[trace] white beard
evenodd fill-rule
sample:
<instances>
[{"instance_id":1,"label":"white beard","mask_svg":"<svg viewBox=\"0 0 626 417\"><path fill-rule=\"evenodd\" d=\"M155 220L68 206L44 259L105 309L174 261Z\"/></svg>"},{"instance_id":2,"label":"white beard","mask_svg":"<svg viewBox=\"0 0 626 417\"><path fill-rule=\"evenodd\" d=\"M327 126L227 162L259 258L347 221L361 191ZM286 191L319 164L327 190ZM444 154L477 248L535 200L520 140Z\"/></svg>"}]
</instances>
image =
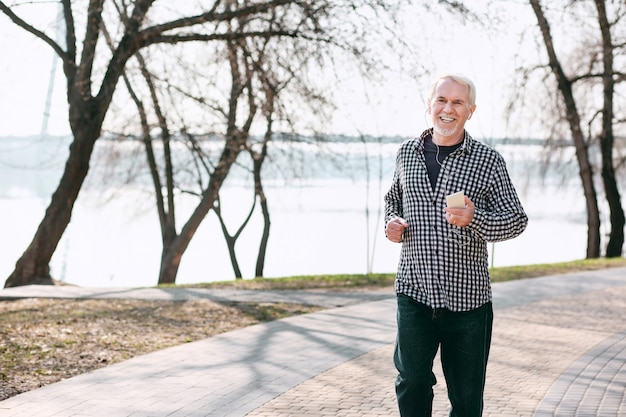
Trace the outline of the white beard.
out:
<instances>
[{"instance_id":1,"label":"white beard","mask_svg":"<svg viewBox=\"0 0 626 417\"><path fill-rule=\"evenodd\" d=\"M456 125L455 127L447 128L442 128L436 124L435 123L434 128L435 133L444 137L448 137L452 135L456 132Z\"/></svg>"}]
</instances>

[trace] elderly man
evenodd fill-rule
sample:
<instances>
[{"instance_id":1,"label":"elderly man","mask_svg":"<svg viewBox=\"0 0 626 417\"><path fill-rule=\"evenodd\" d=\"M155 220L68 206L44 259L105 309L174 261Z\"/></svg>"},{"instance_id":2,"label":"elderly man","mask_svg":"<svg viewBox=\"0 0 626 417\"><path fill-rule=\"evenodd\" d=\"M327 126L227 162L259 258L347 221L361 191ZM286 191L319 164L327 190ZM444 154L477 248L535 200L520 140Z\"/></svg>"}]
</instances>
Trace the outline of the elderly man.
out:
<instances>
[{"instance_id":1,"label":"elderly man","mask_svg":"<svg viewBox=\"0 0 626 417\"><path fill-rule=\"evenodd\" d=\"M491 285L489 276L487 243L514 238L524 231L528 220L510 179L502 156L492 148L473 139L464 128L476 109L476 91L472 81L461 75L445 74L436 79L432 86L427 103L432 126L419 137L405 141L398 150L393 181L386 195L385 231L389 240L402 244L395 286L397 297L397 338L393 361L397 369L396 391L401 417L432 416L433 386L437 382L432 370L435 355L439 349L451 407L450 417L478 417L482 415L486 369L490 346L493 318Z\"/></svg>"}]
</instances>

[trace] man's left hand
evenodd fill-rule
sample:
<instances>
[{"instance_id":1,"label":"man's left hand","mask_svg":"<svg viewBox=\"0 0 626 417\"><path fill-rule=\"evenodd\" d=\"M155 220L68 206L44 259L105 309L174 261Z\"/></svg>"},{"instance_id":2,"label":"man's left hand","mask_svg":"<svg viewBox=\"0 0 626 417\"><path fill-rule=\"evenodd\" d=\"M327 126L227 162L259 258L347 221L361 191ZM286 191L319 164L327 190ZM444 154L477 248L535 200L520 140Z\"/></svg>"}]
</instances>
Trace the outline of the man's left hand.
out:
<instances>
[{"instance_id":1,"label":"man's left hand","mask_svg":"<svg viewBox=\"0 0 626 417\"><path fill-rule=\"evenodd\" d=\"M464 198L465 204L465 208L445 208L446 215L446 220L451 224L460 227L466 227L472 220L474 215L475 209L473 202L466 196Z\"/></svg>"}]
</instances>

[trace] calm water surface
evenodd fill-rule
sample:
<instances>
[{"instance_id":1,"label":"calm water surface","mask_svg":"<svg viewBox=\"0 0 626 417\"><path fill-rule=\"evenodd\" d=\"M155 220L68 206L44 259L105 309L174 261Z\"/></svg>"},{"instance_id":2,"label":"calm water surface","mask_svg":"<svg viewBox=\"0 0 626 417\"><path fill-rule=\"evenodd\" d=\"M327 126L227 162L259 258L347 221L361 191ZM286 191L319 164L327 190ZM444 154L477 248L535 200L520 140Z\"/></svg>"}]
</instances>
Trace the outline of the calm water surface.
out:
<instances>
[{"instance_id":1,"label":"calm water surface","mask_svg":"<svg viewBox=\"0 0 626 417\"><path fill-rule=\"evenodd\" d=\"M295 153L276 152L273 168L266 171L266 186L272 219L271 233L264 276L271 277L330 273L394 272L400 247L386 240L382 228L382 197L390 183L398 142L383 144L335 144L323 147L303 146ZM124 185L124 180L102 182L97 174L105 171L104 164L95 164L76 205L71 222L51 262L52 276L73 284L95 287L155 285L157 281L161 246L158 222L149 189L138 184ZM540 146L494 145L503 154L530 220L527 230L517 239L489 246L491 265L500 266L566 261L584 258L586 238L585 214L578 178L571 167L542 179L539 174ZM45 211L49 197L56 187L67 150L67 142L45 142L23 139L0 142L0 227L4 232L0 238L0 280L6 279L12 270L15 262L28 244ZM210 213L198 231L182 260L177 282L182 283L228 280L234 277L227 250L216 215ZM241 170L233 173L222 193L222 204L232 234L249 209L252 199L247 174ZM237 243L240 265L246 279L253 276L261 229L261 216L257 213ZM179 215L182 220L195 203L191 198L180 206Z\"/></svg>"}]
</instances>

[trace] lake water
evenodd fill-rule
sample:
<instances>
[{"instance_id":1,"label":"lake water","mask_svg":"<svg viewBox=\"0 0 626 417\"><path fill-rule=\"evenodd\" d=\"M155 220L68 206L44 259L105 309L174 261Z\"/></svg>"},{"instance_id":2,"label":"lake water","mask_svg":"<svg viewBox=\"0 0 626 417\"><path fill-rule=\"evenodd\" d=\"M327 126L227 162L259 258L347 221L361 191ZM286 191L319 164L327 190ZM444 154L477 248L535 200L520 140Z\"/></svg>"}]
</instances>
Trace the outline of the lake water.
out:
<instances>
[{"instance_id":1,"label":"lake water","mask_svg":"<svg viewBox=\"0 0 626 417\"><path fill-rule=\"evenodd\" d=\"M395 155L399 140L386 143L336 143L324 146L301 144L287 153L279 143L269 151L273 153L272 168L264 172L272 223L265 268L265 277L318 274L382 272L395 272L400 247L385 239L382 223L382 198L391 180ZM95 287L130 286L149 286L157 283L161 246L159 226L149 190L139 184L127 185L122 179L102 181L104 166L95 164L74 209L72 220L51 262L51 272L55 278L77 285ZM566 261L584 258L586 250L585 206L575 167L566 163L559 173L552 172L544 179L539 175L541 146L499 144L494 146L503 154L530 220L527 229L519 238L489 246L492 266L503 266ZM37 228L60 176L69 143L67 139L0 138L0 259L0 279L6 279ZM209 213L182 259L177 282L186 283L226 280L234 278L227 250L216 215ZM222 192L222 205L232 232L250 207L252 198L245 170L233 171ZM257 213L236 244L244 278L253 277L261 229L261 214ZM115 150L126 152L122 146L102 142L99 152ZM191 197L179 212L181 220L194 205Z\"/></svg>"}]
</instances>

